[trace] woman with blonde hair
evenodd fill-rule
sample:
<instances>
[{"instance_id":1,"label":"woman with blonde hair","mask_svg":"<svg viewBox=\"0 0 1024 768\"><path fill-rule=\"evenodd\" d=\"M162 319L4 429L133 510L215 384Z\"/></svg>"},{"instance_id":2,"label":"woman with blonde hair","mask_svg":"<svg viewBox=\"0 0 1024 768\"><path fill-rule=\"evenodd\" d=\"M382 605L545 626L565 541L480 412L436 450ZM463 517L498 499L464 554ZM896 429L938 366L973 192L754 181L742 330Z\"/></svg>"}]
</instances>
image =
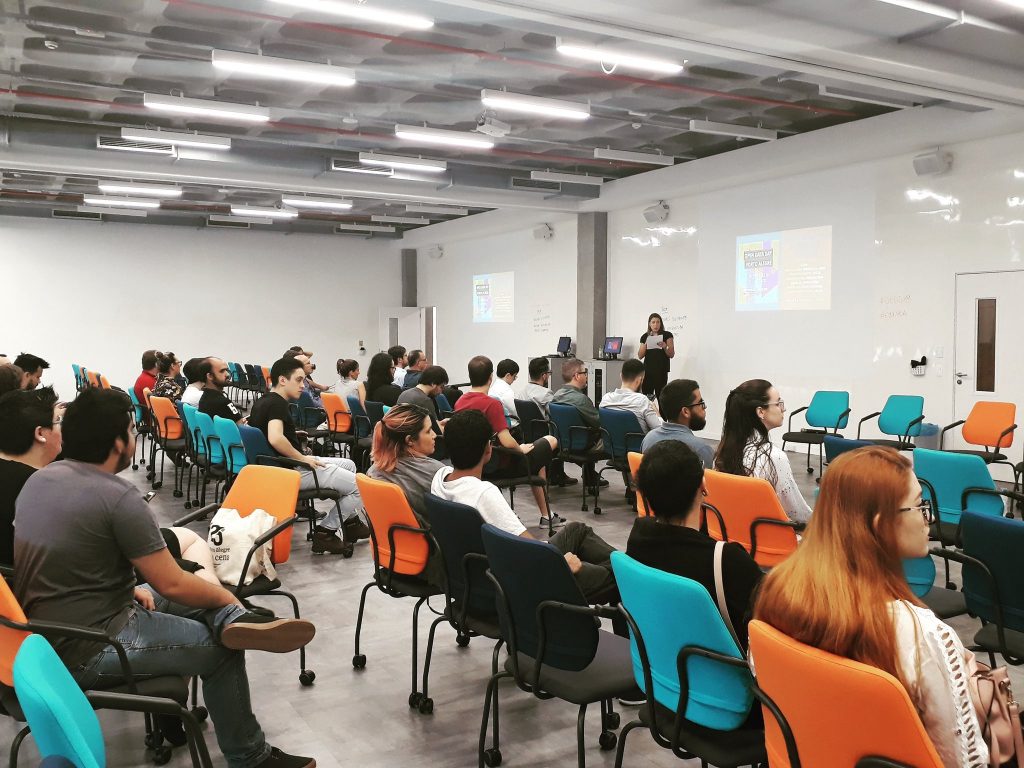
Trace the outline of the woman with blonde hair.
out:
<instances>
[{"instance_id":1,"label":"woman with blonde hair","mask_svg":"<svg viewBox=\"0 0 1024 768\"><path fill-rule=\"evenodd\" d=\"M878 668L896 677L904 685L946 768L971 768L988 765L988 749L981 732L967 684L970 655L954 631L919 601L911 592L903 574L902 559L926 556L933 513L908 460L891 448L867 447L847 453L835 460L824 475L813 518L796 553L774 569L763 582L755 606L755 616L804 644Z\"/></svg>"}]
</instances>

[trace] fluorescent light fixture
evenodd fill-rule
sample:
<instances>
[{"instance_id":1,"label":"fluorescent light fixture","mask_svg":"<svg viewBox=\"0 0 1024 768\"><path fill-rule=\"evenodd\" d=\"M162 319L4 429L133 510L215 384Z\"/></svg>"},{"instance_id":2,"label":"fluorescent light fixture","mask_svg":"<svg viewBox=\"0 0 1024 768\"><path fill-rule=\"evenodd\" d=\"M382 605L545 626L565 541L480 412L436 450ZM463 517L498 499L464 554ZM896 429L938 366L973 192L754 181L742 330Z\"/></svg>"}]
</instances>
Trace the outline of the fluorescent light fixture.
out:
<instances>
[{"instance_id":1,"label":"fluorescent light fixture","mask_svg":"<svg viewBox=\"0 0 1024 768\"><path fill-rule=\"evenodd\" d=\"M663 74L679 74L685 69L683 65L672 61L639 55L629 52L603 47L564 43L558 41L555 48L559 53L568 57L592 61L602 64L647 71Z\"/></svg>"},{"instance_id":2,"label":"fluorescent light fixture","mask_svg":"<svg viewBox=\"0 0 1024 768\"><path fill-rule=\"evenodd\" d=\"M160 207L160 202L152 199L128 197L108 197L96 195L83 195L83 203L88 206L99 206L118 207L142 209L156 209Z\"/></svg>"},{"instance_id":3,"label":"fluorescent light fixture","mask_svg":"<svg viewBox=\"0 0 1024 768\"><path fill-rule=\"evenodd\" d=\"M350 69L317 63L251 54L213 50L212 55L213 68L228 72L244 74L271 79L339 86L352 86L356 81L354 72Z\"/></svg>"},{"instance_id":4,"label":"fluorescent light fixture","mask_svg":"<svg viewBox=\"0 0 1024 768\"><path fill-rule=\"evenodd\" d=\"M896 108L901 109L915 106L914 102L904 101L900 101L867 95L848 90L824 85L819 85L819 95L829 97L840 98L845 100Z\"/></svg>"},{"instance_id":5,"label":"fluorescent light fixture","mask_svg":"<svg viewBox=\"0 0 1024 768\"><path fill-rule=\"evenodd\" d=\"M354 232L371 232L392 233L396 232L395 226L352 224L340 224L335 227L335 233Z\"/></svg>"},{"instance_id":6,"label":"fluorescent light fixture","mask_svg":"<svg viewBox=\"0 0 1024 768\"><path fill-rule=\"evenodd\" d=\"M251 216L275 219L292 219L298 217L298 212L294 210L251 206L241 206L231 205L231 212L233 215L246 216Z\"/></svg>"},{"instance_id":7,"label":"fluorescent light fixture","mask_svg":"<svg viewBox=\"0 0 1024 768\"><path fill-rule=\"evenodd\" d=\"M662 166L672 166L675 162L675 158L670 155L615 150L607 148L595 148L594 153L595 159L613 160Z\"/></svg>"},{"instance_id":8,"label":"fluorescent light fixture","mask_svg":"<svg viewBox=\"0 0 1024 768\"><path fill-rule=\"evenodd\" d=\"M217 222L234 223L240 224L243 223L254 225L268 225L273 223L273 219L268 217L246 217L230 215L216 214L212 214L208 216L209 221Z\"/></svg>"},{"instance_id":9,"label":"fluorescent light fixture","mask_svg":"<svg viewBox=\"0 0 1024 768\"><path fill-rule=\"evenodd\" d=\"M469 209L421 204L406 204L405 209L406 213L433 214L459 216L465 216L469 214Z\"/></svg>"},{"instance_id":10,"label":"fluorescent light fixture","mask_svg":"<svg viewBox=\"0 0 1024 768\"><path fill-rule=\"evenodd\" d=\"M112 215L138 217L144 217L148 215L148 211L143 209L135 208L120 208L112 209L107 207L83 205L77 207L78 212L85 213L97 213L105 215Z\"/></svg>"},{"instance_id":11,"label":"fluorescent light fixture","mask_svg":"<svg viewBox=\"0 0 1024 768\"><path fill-rule=\"evenodd\" d=\"M182 196L182 189L172 186L155 186L149 185L100 182L97 187L103 192L109 194L139 195L166 198L177 198Z\"/></svg>"},{"instance_id":12,"label":"fluorescent light fixture","mask_svg":"<svg viewBox=\"0 0 1024 768\"><path fill-rule=\"evenodd\" d=\"M384 25L404 27L414 29L425 30L433 27L434 21L430 18L407 13L391 11L363 5L333 0L269 0L274 3L304 10L314 11L329 15L335 15L363 21L379 23Z\"/></svg>"},{"instance_id":13,"label":"fluorescent light fixture","mask_svg":"<svg viewBox=\"0 0 1024 768\"><path fill-rule=\"evenodd\" d=\"M760 128L741 126L712 121L691 119L689 123L689 130L692 132L768 141L778 139L778 131Z\"/></svg>"},{"instance_id":14,"label":"fluorescent light fixture","mask_svg":"<svg viewBox=\"0 0 1024 768\"><path fill-rule=\"evenodd\" d=\"M1016 169L1013 172L1014 177L1017 179L1024 179L1024 170Z\"/></svg>"},{"instance_id":15,"label":"fluorescent light fixture","mask_svg":"<svg viewBox=\"0 0 1024 768\"><path fill-rule=\"evenodd\" d=\"M401 139L422 143L478 149L490 149L494 147L494 142L476 135L464 132L398 124L395 128L395 136Z\"/></svg>"},{"instance_id":16,"label":"fluorescent light fixture","mask_svg":"<svg viewBox=\"0 0 1024 768\"><path fill-rule=\"evenodd\" d=\"M372 215L371 221L379 223L409 224L416 225L427 225L431 223L429 219L409 217L381 215Z\"/></svg>"},{"instance_id":17,"label":"fluorescent light fixture","mask_svg":"<svg viewBox=\"0 0 1024 768\"><path fill-rule=\"evenodd\" d=\"M573 184L582 184L599 186L604 183L603 177L544 171L531 171L531 180Z\"/></svg>"},{"instance_id":18,"label":"fluorescent light fixture","mask_svg":"<svg viewBox=\"0 0 1024 768\"><path fill-rule=\"evenodd\" d=\"M447 161L392 155L381 154L370 152L359 152L359 159L360 163L373 166L382 166L394 169L417 171L431 173L441 173L447 169Z\"/></svg>"},{"instance_id":19,"label":"fluorescent light fixture","mask_svg":"<svg viewBox=\"0 0 1024 768\"><path fill-rule=\"evenodd\" d=\"M511 93L484 88L481 92L481 100L484 106L494 109L577 120L587 120L590 116L590 109L588 105L567 101Z\"/></svg>"},{"instance_id":20,"label":"fluorescent light fixture","mask_svg":"<svg viewBox=\"0 0 1024 768\"><path fill-rule=\"evenodd\" d=\"M350 201L332 198L318 197L308 197L282 196L282 204L296 208L305 208L332 211L342 211L351 209L354 204Z\"/></svg>"},{"instance_id":21,"label":"fluorescent light fixture","mask_svg":"<svg viewBox=\"0 0 1024 768\"><path fill-rule=\"evenodd\" d=\"M985 19L950 8L921 0L878 0L884 3L942 18L957 23L989 29L994 31L1007 32L1019 34L1017 31ZM1019 3L1009 2L1020 7Z\"/></svg>"},{"instance_id":22,"label":"fluorescent light fixture","mask_svg":"<svg viewBox=\"0 0 1024 768\"><path fill-rule=\"evenodd\" d=\"M227 150L231 148L231 138L182 132L142 129L125 127L121 129L121 138L132 141L164 143L182 147Z\"/></svg>"},{"instance_id":23,"label":"fluorescent light fixture","mask_svg":"<svg viewBox=\"0 0 1024 768\"><path fill-rule=\"evenodd\" d=\"M270 118L269 108L201 99L149 94L144 94L144 106L155 111L250 122L268 122Z\"/></svg>"}]
</instances>

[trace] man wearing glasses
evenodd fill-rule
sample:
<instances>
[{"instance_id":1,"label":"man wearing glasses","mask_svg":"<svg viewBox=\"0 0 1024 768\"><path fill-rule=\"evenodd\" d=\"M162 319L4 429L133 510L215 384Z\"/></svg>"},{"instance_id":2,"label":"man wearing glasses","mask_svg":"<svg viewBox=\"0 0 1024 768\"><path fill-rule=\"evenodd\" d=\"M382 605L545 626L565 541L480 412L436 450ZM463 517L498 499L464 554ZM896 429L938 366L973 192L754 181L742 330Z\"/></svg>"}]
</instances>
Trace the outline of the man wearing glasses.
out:
<instances>
[{"instance_id":1,"label":"man wearing glasses","mask_svg":"<svg viewBox=\"0 0 1024 768\"><path fill-rule=\"evenodd\" d=\"M651 446L666 440L677 440L687 445L701 460L706 469L713 469L714 451L705 441L693 434L706 426L706 404L701 395L698 382L687 379L678 379L670 382L663 388L659 397L660 410L665 421L663 425L652 430L645 436L642 445L642 452L646 453Z\"/></svg>"},{"instance_id":2,"label":"man wearing glasses","mask_svg":"<svg viewBox=\"0 0 1024 768\"><path fill-rule=\"evenodd\" d=\"M551 402L575 407L579 413L582 421L590 430L590 438L586 450L603 450L600 428L601 424L598 409L587 394L589 372L584 362L574 358L565 362L562 367L564 386L555 393ZM588 488L593 488L596 484L605 487L609 484L597 474L593 461L583 467L584 481Z\"/></svg>"}]
</instances>

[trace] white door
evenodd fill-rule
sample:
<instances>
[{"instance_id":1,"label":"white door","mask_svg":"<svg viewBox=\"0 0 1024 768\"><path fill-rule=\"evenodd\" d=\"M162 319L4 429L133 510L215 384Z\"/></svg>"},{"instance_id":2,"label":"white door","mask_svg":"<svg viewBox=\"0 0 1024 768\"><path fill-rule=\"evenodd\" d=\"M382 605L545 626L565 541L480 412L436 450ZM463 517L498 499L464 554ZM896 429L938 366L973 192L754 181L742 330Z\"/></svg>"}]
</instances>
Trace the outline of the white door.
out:
<instances>
[{"instance_id":1,"label":"white door","mask_svg":"<svg viewBox=\"0 0 1024 768\"><path fill-rule=\"evenodd\" d=\"M427 308L417 307L382 307L379 311L379 330L378 351L385 351L392 346L399 345L403 346L410 350L427 348Z\"/></svg>"},{"instance_id":2,"label":"white door","mask_svg":"<svg viewBox=\"0 0 1024 768\"><path fill-rule=\"evenodd\" d=\"M1020 462L1024 443L1024 356L1019 353L1019 329L1024 327L1024 271L960 274L956 275L956 298L955 347L952 372L954 405L954 421L966 418L974 404L979 401L1001 401L1016 403L1018 429L1012 446L1004 451L1012 462ZM972 448L959 437L959 428L947 433L944 448ZM996 479L1012 481L1012 473L1006 466L993 466L993 475Z\"/></svg>"}]
</instances>

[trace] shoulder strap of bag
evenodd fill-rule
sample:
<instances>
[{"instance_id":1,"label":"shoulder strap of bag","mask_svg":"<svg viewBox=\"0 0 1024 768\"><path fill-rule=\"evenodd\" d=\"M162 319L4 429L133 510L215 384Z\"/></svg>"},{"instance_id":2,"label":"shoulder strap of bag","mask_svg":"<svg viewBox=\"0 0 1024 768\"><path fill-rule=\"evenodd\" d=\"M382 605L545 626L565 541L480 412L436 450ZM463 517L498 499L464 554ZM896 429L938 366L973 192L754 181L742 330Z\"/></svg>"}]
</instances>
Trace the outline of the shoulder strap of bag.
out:
<instances>
[{"instance_id":1,"label":"shoulder strap of bag","mask_svg":"<svg viewBox=\"0 0 1024 768\"><path fill-rule=\"evenodd\" d=\"M725 598L722 563L724 546L725 542L721 541L717 541L715 545L714 556L714 575L717 606L726 626L738 649L742 651L742 646L732 623Z\"/></svg>"}]
</instances>

